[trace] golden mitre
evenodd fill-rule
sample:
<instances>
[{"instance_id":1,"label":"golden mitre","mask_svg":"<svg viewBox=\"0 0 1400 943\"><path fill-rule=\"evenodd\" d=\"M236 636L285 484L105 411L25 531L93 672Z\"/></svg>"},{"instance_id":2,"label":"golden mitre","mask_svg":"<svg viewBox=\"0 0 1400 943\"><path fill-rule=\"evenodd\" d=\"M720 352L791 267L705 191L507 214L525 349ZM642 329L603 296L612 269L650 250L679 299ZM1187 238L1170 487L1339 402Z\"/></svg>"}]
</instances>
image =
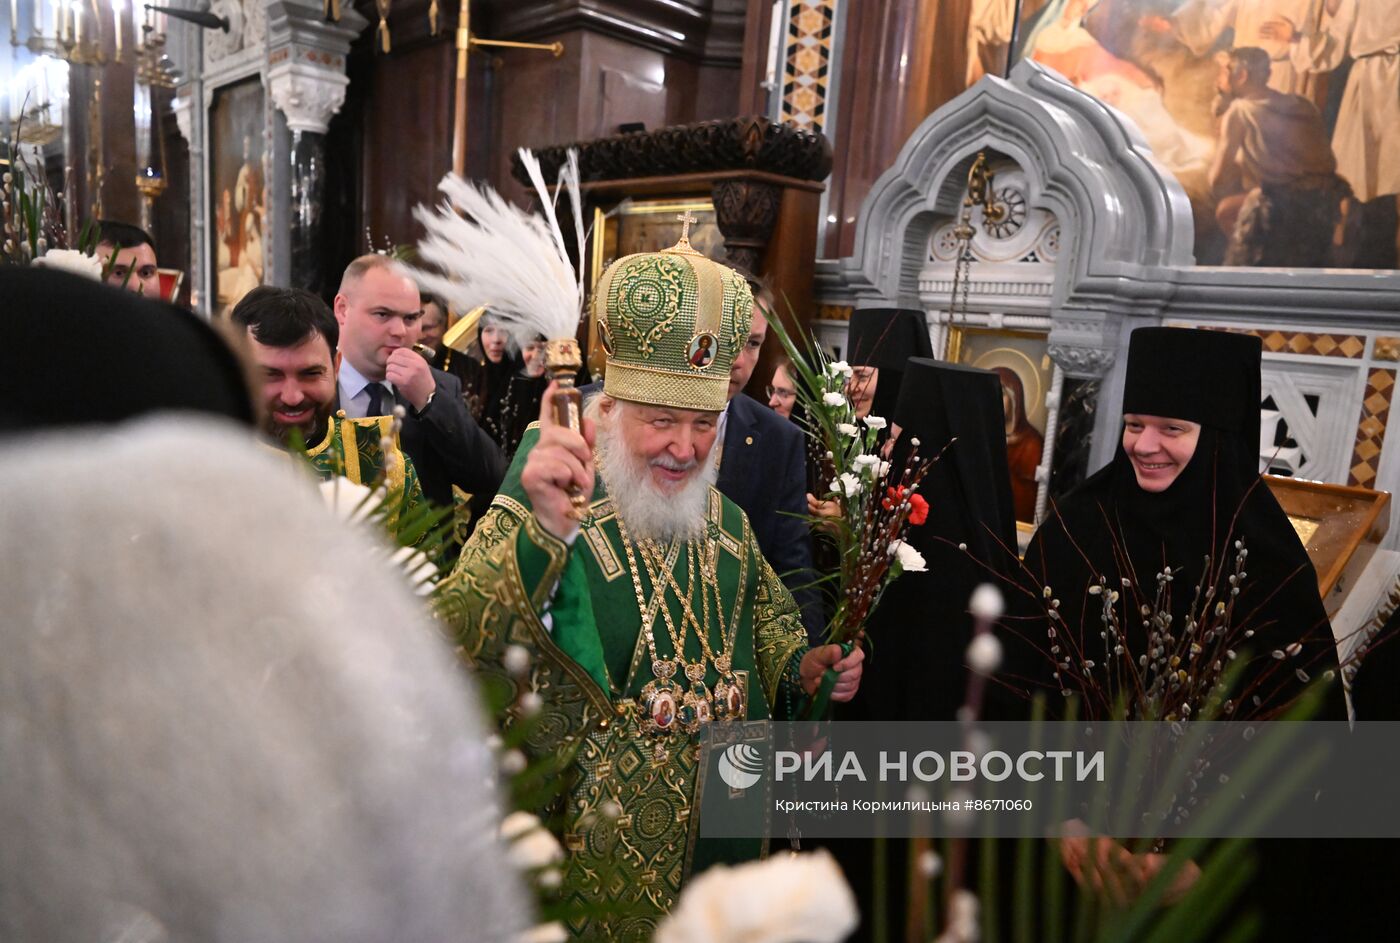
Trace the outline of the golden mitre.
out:
<instances>
[{"instance_id":1,"label":"golden mitre","mask_svg":"<svg viewBox=\"0 0 1400 943\"><path fill-rule=\"evenodd\" d=\"M603 392L615 398L649 405L707 411L721 411L726 404L730 369L749 334L754 301L747 281L739 273L695 251L683 233L681 241L665 251L628 255L612 263L599 279L592 301L600 342L608 357Z\"/></svg>"}]
</instances>

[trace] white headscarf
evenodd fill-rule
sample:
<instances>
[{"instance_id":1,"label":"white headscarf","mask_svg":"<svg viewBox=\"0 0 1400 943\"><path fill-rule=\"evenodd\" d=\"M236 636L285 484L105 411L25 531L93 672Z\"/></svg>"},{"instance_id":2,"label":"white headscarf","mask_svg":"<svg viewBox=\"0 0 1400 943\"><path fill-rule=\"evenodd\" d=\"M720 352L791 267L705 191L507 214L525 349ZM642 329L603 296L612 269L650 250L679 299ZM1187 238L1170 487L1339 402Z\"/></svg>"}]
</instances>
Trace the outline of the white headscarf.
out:
<instances>
[{"instance_id":1,"label":"white headscarf","mask_svg":"<svg viewBox=\"0 0 1400 943\"><path fill-rule=\"evenodd\" d=\"M523 892L495 837L500 817L479 708L456 665L405 587L361 534L334 519L296 470L231 427L183 419L161 419L121 427L16 439L0 452L0 595L6 612L0 619L0 938L9 941L264 941L398 943L508 940L530 922Z\"/></svg>"}]
</instances>

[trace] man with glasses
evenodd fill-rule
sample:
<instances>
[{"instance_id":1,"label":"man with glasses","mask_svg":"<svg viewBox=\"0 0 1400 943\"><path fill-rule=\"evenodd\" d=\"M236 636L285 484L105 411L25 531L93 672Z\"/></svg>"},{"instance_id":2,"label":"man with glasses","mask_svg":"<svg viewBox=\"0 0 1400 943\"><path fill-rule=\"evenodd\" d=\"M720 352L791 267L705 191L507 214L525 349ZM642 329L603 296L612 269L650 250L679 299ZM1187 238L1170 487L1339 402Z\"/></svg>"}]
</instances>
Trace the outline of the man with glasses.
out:
<instances>
[{"instance_id":1,"label":"man with glasses","mask_svg":"<svg viewBox=\"0 0 1400 943\"><path fill-rule=\"evenodd\" d=\"M769 384L765 390L770 408L781 417L791 420L796 401L796 392L794 382L789 369L790 362L784 357L777 364Z\"/></svg>"}]
</instances>

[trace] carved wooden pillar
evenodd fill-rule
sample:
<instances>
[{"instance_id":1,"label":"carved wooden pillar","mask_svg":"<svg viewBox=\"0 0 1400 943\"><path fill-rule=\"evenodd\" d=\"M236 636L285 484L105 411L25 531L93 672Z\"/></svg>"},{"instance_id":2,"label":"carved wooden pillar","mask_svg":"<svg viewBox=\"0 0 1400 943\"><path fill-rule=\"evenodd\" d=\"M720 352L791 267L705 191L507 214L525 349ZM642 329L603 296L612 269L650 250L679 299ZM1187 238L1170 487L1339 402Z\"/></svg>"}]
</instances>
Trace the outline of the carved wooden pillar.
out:
<instances>
[{"instance_id":1,"label":"carved wooden pillar","mask_svg":"<svg viewBox=\"0 0 1400 943\"><path fill-rule=\"evenodd\" d=\"M777 221L782 189L774 183L749 179L717 181L712 189L712 199L715 207L717 225L725 240L726 257L730 265L747 272L758 272L759 261L767 247Z\"/></svg>"},{"instance_id":2,"label":"carved wooden pillar","mask_svg":"<svg viewBox=\"0 0 1400 943\"><path fill-rule=\"evenodd\" d=\"M578 148L586 210L614 208L623 198L669 200L711 197L717 225L725 241L725 262L751 273L764 276L774 291L781 315L795 327L814 316L812 293L820 194L832 163L831 146L822 135L774 123L763 117L748 117L667 127L646 133L619 135L571 145ZM568 145L537 150L547 179L553 179L564 161ZM761 366L751 384L760 391L768 374ZM518 181L527 179L517 159L513 171Z\"/></svg>"}]
</instances>

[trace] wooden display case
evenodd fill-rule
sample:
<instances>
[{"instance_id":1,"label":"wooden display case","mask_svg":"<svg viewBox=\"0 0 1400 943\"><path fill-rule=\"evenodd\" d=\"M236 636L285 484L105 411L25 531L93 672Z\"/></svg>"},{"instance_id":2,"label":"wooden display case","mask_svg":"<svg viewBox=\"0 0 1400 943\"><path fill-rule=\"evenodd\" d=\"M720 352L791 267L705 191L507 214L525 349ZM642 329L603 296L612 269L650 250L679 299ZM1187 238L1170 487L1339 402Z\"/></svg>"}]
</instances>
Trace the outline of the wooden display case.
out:
<instances>
[{"instance_id":1,"label":"wooden display case","mask_svg":"<svg viewBox=\"0 0 1400 943\"><path fill-rule=\"evenodd\" d=\"M1264 479L1299 534L1317 571L1320 592L1329 617L1335 615L1388 531L1390 493L1382 491L1267 475Z\"/></svg>"}]
</instances>

